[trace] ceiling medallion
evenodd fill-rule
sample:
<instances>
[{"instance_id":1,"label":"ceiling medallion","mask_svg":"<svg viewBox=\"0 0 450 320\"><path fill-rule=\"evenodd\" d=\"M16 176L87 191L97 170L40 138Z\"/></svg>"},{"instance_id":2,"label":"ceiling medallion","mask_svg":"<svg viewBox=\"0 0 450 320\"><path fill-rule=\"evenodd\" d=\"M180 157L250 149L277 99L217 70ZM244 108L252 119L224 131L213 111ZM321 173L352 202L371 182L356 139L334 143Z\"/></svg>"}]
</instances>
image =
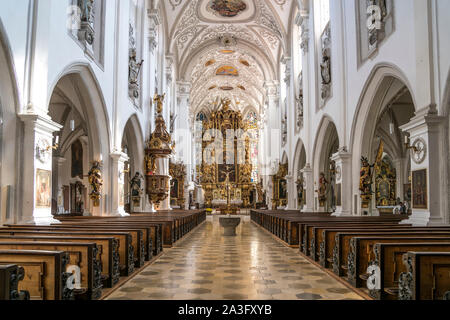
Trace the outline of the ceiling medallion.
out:
<instances>
[{"instance_id":1,"label":"ceiling medallion","mask_svg":"<svg viewBox=\"0 0 450 320\"><path fill-rule=\"evenodd\" d=\"M247 6L245 2L241 0L212 0L210 3L209 7L221 16L224 17L234 17L238 15L243 11L247 9Z\"/></svg>"},{"instance_id":2,"label":"ceiling medallion","mask_svg":"<svg viewBox=\"0 0 450 320\"><path fill-rule=\"evenodd\" d=\"M216 75L221 76L232 76L236 77L239 76L239 73L237 69L232 66L223 66L216 70Z\"/></svg>"}]
</instances>

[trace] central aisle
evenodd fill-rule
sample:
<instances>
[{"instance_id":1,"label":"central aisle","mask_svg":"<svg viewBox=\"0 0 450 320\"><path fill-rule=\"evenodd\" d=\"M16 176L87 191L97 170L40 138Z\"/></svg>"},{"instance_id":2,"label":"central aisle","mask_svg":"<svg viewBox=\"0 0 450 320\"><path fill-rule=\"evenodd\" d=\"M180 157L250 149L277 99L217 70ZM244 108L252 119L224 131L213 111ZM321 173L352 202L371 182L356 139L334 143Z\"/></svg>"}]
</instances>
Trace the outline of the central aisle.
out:
<instances>
[{"instance_id":1,"label":"central aisle","mask_svg":"<svg viewBox=\"0 0 450 320\"><path fill-rule=\"evenodd\" d=\"M244 217L237 231L237 237L222 237L223 231L219 224L219 217L208 217L206 222L195 230L173 248L167 249L162 257L107 298L111 300L151 300L155 299L170 300L192 300L196 299L215 300L268 300L272 299L293 300L303 299L308 300L322 299L326 300L351 299L362 299L358 295L300 256L297 249L292 249L283 245L252 223L248 216Z\"/></svg>"}]
</instances>

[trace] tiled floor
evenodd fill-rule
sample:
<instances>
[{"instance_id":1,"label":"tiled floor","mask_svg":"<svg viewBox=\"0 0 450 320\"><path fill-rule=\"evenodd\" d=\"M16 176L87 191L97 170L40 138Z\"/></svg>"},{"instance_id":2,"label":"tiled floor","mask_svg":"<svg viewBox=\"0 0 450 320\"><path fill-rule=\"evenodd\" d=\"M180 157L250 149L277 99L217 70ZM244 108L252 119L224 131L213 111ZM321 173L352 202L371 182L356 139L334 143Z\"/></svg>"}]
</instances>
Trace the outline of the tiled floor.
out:
<instances>
[{"instance_id":1,"label":"tiled floor","mask_svg":"<svg viewBox=\"0 0 450 320\"><path fill-rule=\"evenodd\" d=\"M179 243L175 248L165 249L165 254L153 264L107 298L113 300L192 300L197 299L220 300L268 300L272 299L293 300L325 300L362 299L358 295L300 256L297 250L286 247L251 222L248 216L242 217L243 221L237 230L237 237L222 237L223 231L219 224L219 217L208 217L207 222L198 228Z\"/></svg>"}]
</instances>

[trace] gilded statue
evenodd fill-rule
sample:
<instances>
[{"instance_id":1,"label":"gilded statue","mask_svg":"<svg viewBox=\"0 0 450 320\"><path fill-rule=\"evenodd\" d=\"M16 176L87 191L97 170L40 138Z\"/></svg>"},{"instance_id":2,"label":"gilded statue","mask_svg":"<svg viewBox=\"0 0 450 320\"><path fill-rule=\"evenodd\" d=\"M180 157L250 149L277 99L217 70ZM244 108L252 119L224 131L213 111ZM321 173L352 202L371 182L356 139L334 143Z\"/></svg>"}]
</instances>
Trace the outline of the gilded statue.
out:
<instances>
[{"instance_id":1,"label":"gilded statue","mask_svg":"<svg viewBox=\"0 0 450 320\"><path fill-rule=\"evenodd\" d=\"M361 159L362 167L361 165L360 176L360 187L359 187L361 194L361 196L365 197L369 196L369 197L373 194L372 189L372 169L375 165L370 165L368 160L366 157L362 157Z\"/></svg>"},{"instance_id":2,"label":"gilded statue","mask_svg":"<svg viewBox=\"0 0 450 320\"><path fill-rule=\"evenodd\" d=\"M147 175L152 175L156 173L157 166L156 165L156 161L154 157L146 155L145 158L146 167Z\"/></svg>"},{"instance_id":3,"label":"gilded statue","mask_svg":"<svg viewBox=\"0 0 450 320\"><path fill-rule=\"evenodd\" d=\"M102 175L100 166L100 162L96 161L94 161L93 166L89 172L88 175L88 179L92 189L92 192L90 193L90 197L94 202L94 206L97 207L99 206L99 202L101 195L101 190L103 183Z\"/></svg>"},{"instance_id":4,"label":"gilded statue","mask_svg":"<svg viewBox=\"0 0 450 320\"><path fill-rule=\"evenodd\" d=\"M156 110L158 114L161 114L163 110L163 103L165 98L165 94L161 95L155 94L153 101L155 104L156 102Z\"/></svg>"}]
</instances>

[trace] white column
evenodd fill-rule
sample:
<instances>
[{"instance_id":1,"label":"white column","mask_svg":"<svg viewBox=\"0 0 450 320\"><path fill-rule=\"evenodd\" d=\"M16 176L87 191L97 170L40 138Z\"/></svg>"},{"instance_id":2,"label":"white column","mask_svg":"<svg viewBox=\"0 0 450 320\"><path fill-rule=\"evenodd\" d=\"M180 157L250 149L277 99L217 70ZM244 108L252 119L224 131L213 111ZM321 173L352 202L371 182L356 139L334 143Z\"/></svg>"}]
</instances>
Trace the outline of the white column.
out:
<instances>
[{"instance_id":1,"label":"white column","mask_svg":"<svg viewBox=\"0 0 450 320\"><path fill-rule=\"evenodd\" d=\"M125 212L124 205L124 194L125 174L124 170L125 168L125 164L129 159L127 155L121 152L115 152L110 155L111 159L111 193L111 216L129 216L129 214Z\"/></svg>"},{"instance_id":2,"label":"white column","mask_svg":"<svg viewBox=\"0 0 450 320\"><path fill-rule=\"evenodd\" d=\"M59 156L58 156L54 158L54 159L56 163L56 179L52 181L56 181L56 185L54 189L52 189L56 191L57 209L58 214L64 213L64 203L60 203L60 199L64 200L63 199L63 195L62 174L62 168L64 164L67 160L66 158Z\"/></svg>"},{"instance_id":3,"label":"white column","mask_svg":"<svg viewBox=\"0 0 450 320\"><path fill-rule=\"evenodd\" d=\"M424 146L423 150L416 153L412 151L411 169L412 173L412 216L403 223L411 223L416 226L437 225L445 223L445 212L442 211L440 202L442 197L441 193L440 178L441 173L440 169L441 163L440 163L443 152L440 147L440 139L444 139L439 135L439 126L444 122L444 118L436 115L433 107L424 109L422 112L416 112L416 116L407 124L401 127L402 131L410 133L410 144L413 146ZM415 173L426 169L426 178L425 182L426 188L426 206L418 205L415 196L420 199L420 193L423 192L423 188L418 187L419 179L415 180Z\"/></svg>"},{"instance_id":4,"label":"white column","mask_svg":"<svg viewBox=\"0 0 450 320\"><path fill-rule=\"evenodd\" d=\"M301 173L303 173L304 181L304 189L306 193L306 199L305 204L302 210L302 212L314 212L314 185L313 170L310 165L311 164L307 163L304 169L301 170Z\"/></svg>"},{"instance_id":5,"label":"white column","mask_svg":"<svg viewBox=\"0 0 450 320\"><path fill-rule=\"evenodd\" d=\"M294 177L293 175L288 175L287 177L286 175L287 184L288 200L288 204L286 210L295 210L297 209L296 192L296 187Z\"/></svg>"},{"instance_id":6,"label":"white column","mask_svg":"<svg viewBox=\"0 0 450 320\"><path fill-rule=\"evenodd\" d=\"M52 185L52 157L53 133L58 131L63 127L48 118L34 114L20 114L19 117L24 123L23 162L23 179L22 200L23 204L22 211L22 215L20 219L20 223L28 223L40 225L48 225L54 223L59 223L59 221L54 219L51 213Z\"/></svg>"},{"instance_id":7,"label":"white column","mask_svg":"<svg viewBox=\"0 0 450 320\"><path fill-rule=\"evenodd\" d=\"M336 207L336 211L332 216L348 216L352 215L352 195L350 191L351 189L351 154L342 150L332 156L331 160L335 161L336 165L336 190L340 184L341 192L341 197L340 201L341 205ZM335 202L339 203L338 198Z\"/></svg>"}]
</instances>

